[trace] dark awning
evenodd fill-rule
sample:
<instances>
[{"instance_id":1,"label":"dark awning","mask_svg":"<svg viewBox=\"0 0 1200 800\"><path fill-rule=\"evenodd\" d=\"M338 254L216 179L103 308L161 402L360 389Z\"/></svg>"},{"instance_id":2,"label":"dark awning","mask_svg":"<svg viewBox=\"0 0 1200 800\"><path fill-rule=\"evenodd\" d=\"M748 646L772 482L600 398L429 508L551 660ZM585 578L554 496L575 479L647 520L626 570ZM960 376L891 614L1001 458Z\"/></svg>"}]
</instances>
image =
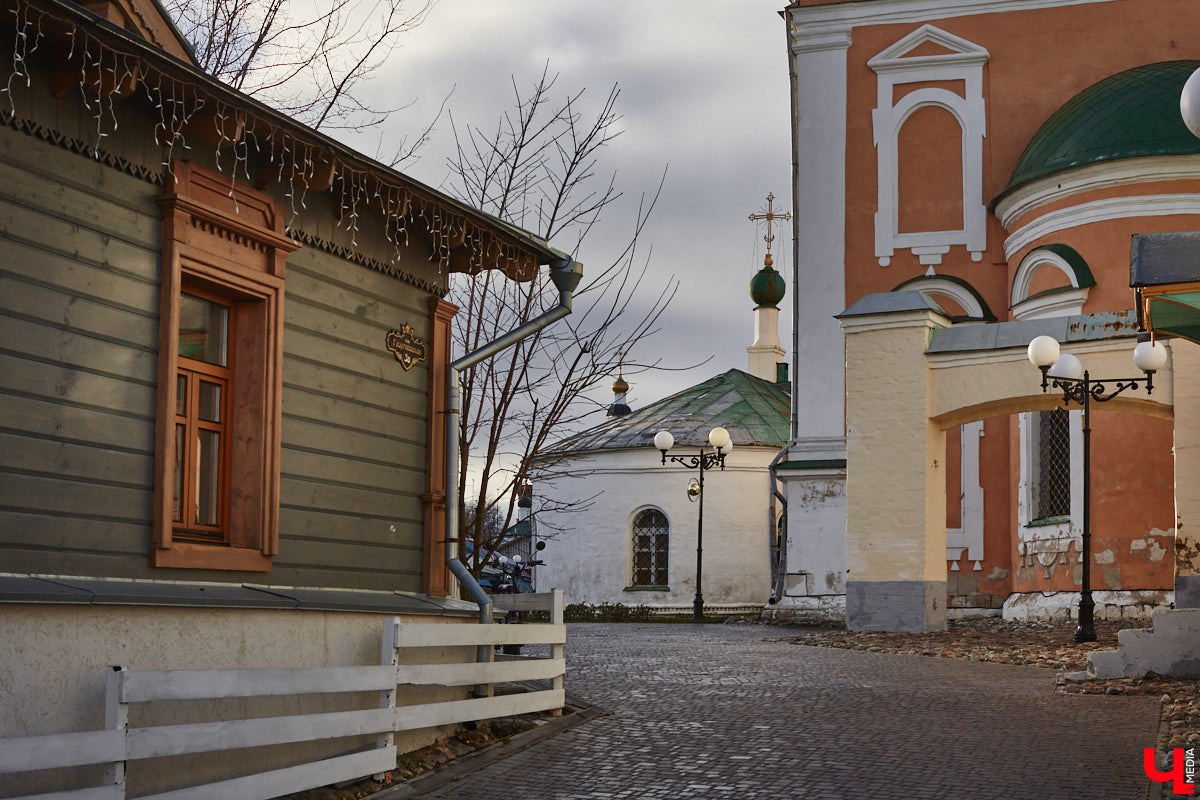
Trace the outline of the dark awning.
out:
<instances>
[{"instance_id":1,"label":"dark awning","mask_svg":"<svg viewBox=\"0 0 1200 800\"><path fill-rule=\"evenodd\" d=\"M1138 289L1141 320L1146 329L1157 334L1176 336L1200 343L1200 231L1136 234L1131 241L1131 287Z\"/></svg>"}]
</instances>

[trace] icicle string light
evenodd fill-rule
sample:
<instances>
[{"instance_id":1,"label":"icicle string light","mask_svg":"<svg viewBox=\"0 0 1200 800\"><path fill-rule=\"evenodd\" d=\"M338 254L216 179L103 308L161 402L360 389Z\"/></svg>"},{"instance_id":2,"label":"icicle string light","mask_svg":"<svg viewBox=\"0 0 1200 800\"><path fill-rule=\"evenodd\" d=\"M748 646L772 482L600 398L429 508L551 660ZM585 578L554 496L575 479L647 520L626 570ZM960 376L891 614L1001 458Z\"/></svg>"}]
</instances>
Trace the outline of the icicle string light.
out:
<instances>
[{"instance_id":1,"label":"icicle string light","mask_svg":"<svg viewBox=\"0 0 1200 800\"><path fill-rule=\"evenodd\" d=\"M337 225L348 233L353 249L358 247L364 215L378 213L393 263L401 263L410 244L410 226L417 222L429 238L429 261L437 263L439 275L449 269L456 250L468 256L461 267L472 272L495 267L526 276L534 261L531 252L439 200L392 181L371 168L363 168L335 155L328 146L299 137L277 120L226 99L221 92L169 65L111 43L110 39L79 24L67 14L37 8L36 0L16 0L10 22L14 26L12 65L0 88L8 96L10 120L18 120L14 86L33 84L29 58L42 42L44 23L63 38L67 56L62 65L78 70L77 82L83 111L95 123L90 155L101 161L112 160L101 145L119 129L120 97L139 84L155 116L152 138L161 149L164 173L178 182L170 163L193 149L188 133L206 133L205 123L213 128L215 169L229 177L230 196L236 205L238 180L264 185L277 181L290 213L290 226L307 210L307 192L315 186L329 193L339 211ZM255 168L251 168L252 143Z\"/></svg>"}]
</instances>

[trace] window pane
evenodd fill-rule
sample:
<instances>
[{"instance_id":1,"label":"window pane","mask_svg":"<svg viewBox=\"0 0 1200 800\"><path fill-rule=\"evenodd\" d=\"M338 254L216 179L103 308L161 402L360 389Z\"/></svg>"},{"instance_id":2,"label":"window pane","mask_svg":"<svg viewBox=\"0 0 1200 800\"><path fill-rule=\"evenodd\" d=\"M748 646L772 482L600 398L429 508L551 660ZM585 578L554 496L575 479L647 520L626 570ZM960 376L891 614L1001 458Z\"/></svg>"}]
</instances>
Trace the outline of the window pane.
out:
<instances>
[{"instance_id":1,"label":"window pane","mask_svg":"<svg viewBox=\"0 0 1200 800\"><path fill-rule=\"evenodd\" d=\"M228 307L194 296L184 294L180 296L179 331L179 355L227 367L227 351Z\"/></svg>"},{"instance_id":2,"label":"window pane","mask_svg":"<svg viewBox=\"0 0 1200 800\"><path fill-rule=\"evenodd\" d=\"M196 524L214 526L218 524L219 510L219 433L214 431L200 430L198 434L196 489Z\"/></svg>"},{"instance_id":3,"label":"window pane","mask_svg":"<svg viewBox=\"0 0 1200 800\"><path fill-rule=\"evenodd\" d=\"M175 433L175 458L173 500L173 521L182 522L182 498L184 463L185 426L176 424Z\"/></svg>"},{"instance_id":4,"label":"window pane","mask_svg":"<svg viewBox=\"0 0 1200 800\"><path fill-rule=\"evenodd\" d=\"M1037 520L1070 515L1070 493L1071 465L1069 413L1062 408L1038 413L1038 478L1035 511Z\"/></svg>"},{"instance_id":5,"label":"window pane","mask_svg":"<svg viewBox=\"0 0 1200 800\"><path fill-rule=\"evenodd\" d=\"M221 386L212 382L201 380L199 387L199 402L198 415L201 420L212 422L220 422Z\"/></svg>"},{"instance_id":6,"label":"window pane","mask_svg":"<svg viewBox=\"0 0 1200 800\"><path fill-rule=\"evenodd\" d=\"M634 586L667 586L668 581L669 524L664 514L653 508L641 512L635 517L632 528L633 570L632 580Z\"/></svg>"},{"instance_id":7,"label":"window pane","mask_svg":"<svg viewBox=\"0 0 1200 800\"><path fill-rule=\"evenodd\" d=\"M188 383L186 374L180 373L177 379L177 397L176 414L183 417L187 412L187 405Z\"/></svg>"}]
</instances>

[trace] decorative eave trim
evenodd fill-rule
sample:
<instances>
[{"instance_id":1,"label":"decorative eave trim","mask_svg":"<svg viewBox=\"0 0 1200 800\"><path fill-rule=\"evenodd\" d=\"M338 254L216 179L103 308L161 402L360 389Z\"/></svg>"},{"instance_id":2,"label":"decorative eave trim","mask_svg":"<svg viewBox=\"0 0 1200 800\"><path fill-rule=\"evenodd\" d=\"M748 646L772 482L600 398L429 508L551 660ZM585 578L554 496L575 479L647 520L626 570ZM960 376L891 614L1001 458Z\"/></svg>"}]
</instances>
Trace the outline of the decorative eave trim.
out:
<instances>
[{"instance_id":1,"label":"decorative eave trim","mask_svg":"<svg viewBox=\"0 0 1200 800\"><path fill-rule=\"evenodd\" d=\"M113 154L81 139L73 138L29 120L18 118L10 111L2 111L0 115L0 123L7 127L78 155L86 156L106 166L162 189L165 185L165 176L160 165L150 167Z\"/></svg>"},{"instance_id":2,"label":"decorative eave trim","mask_svg":"<svg viewBox=\"0 0 1200 800\"><path fill-rule=\"evenodd\" d=\"M846 28L869 25L923 22L931 20L984 14L1034 10L1109 2L1116 0L865 0L864 2L842 3L819 6L792 6L786 9L793 27L824 26Z\"/></svg>"},{"instance_id":3,"label":"decorative eave trim","mask_svg":"<svg viewBox=\"0 0 1200 800\"><path fill-rule=\"evenodd\" d=\"M1116 219L1153 216L1184 215L1200 215L1200 193L1152 195L1108 198L1065 208L1049 212L1013 232L1004 242L1006 258L1011 259L1013 255L1040 238L1060 231L1093 223Z\"/></svg>"},{"instance_id":4,"label":"decorative eave trim","mask_svg":"<svg viewBox=\"0 0 1200 800\"><path fill-rule=\"evenodd\" d=\"M992 201L993 212L1006 230L1010 230L1013 223L1043 206L1083 193L1131 185L1177 180L1200 180L1200 155L1184 155L1139 157L1092 164L1044 176L1005 191Z\"/></svg>"},{"instance_id":5,"label":"decorative eave trim","mask_svg":"<svg viewBox=\"0 0 1200 800\"><path fill-rule=\"evenodd\" d=\"M11 112L0 112L0 124L72 153L90 158L108 167L160 189L166 186L166 174L161 167L153 168L113 154L80 139L73 138L32 121L15 117ZM371 257L344 245L340 245L297 228L289 227L285 229L288 236L304 245L392 277L435 296L444 298L448 292L448 287L410 273L392 264Z\"/></svg>"},{"instance_id":6,"label":"decorative eave trim","mask_svg":"<svg viewBox=\"0 0 1200 800\"><path fill-rule=\"evenodd\" d=\"M448 287L415 275L399 268L394 264L375 259L349 247L338 244L298 228L289 226L285 229L288 236L306 246L381 273L413 286L439 298L444 298L448 292Z\"/></svg>"}]
</instances>

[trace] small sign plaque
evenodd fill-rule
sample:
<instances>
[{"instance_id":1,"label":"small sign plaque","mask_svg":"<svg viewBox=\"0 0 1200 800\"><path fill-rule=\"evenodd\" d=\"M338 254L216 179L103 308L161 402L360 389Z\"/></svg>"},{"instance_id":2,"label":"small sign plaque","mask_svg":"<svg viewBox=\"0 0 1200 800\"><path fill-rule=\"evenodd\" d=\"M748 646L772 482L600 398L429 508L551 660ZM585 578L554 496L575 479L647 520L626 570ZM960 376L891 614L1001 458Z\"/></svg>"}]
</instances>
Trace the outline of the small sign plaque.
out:
<instances>
[{"instance_id":1,"label":"small sign plaque","mask_svg":"<svg viewBox=\"0 0 1200 800\"><path fill-rule=\"evenodd\" d=\"M400 331L390 330L386 337L386 348L391 351L406 371L426 359L427 352L425 343L416 336L413 328L407 324L402 324Z\"/></svg>"}]
</instances>

